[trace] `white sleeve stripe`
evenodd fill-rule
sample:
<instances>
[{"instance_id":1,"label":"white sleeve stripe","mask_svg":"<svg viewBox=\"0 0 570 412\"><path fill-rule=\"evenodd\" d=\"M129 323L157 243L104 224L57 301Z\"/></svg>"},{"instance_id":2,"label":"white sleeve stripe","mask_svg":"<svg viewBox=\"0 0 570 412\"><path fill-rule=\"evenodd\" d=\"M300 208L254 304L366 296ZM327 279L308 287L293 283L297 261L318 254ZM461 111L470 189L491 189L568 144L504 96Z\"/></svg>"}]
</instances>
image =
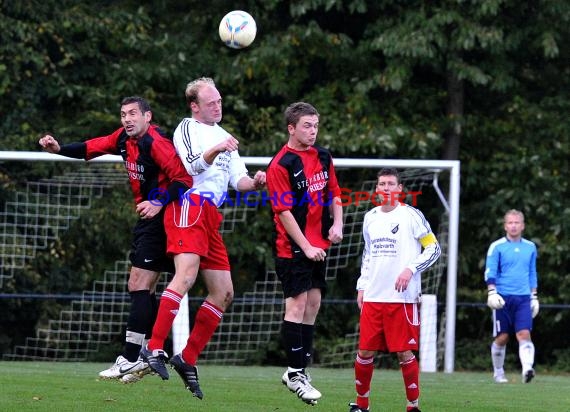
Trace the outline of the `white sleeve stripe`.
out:
<instances>
[{"instance_id":1,"label":"white sleeve stripe","mask_svg":"<svg viewBox=\"0 0 570 412\"><path fill-rule=\"evenodd\" d=\"M439 243L435 243L434 246L434 252L430 255L424 263L417 266L417 270L420 271L424 271L435 263L441 254L441 249Z\"/></svg>"},{"instance_id":2,"label":"white sleeve stripe","mask_svg":"<svg viewBox=\"0 0 570 412\"><path fill-rule=\"evenodd\" d=\"M431 228L424 215L417 209L411 206L407 205L408 211L409 211L414 213L419 221L420 221L422 226L426 229L426 233L424 235L431 232Z\"/></svg>"},{"instance_id":3,"label":"white sleeve stripe","mask_svg":"<svg viewBox=\"0 0 570 412\"><path fill-rule=\"evenodd\" d=\"M182 128L182 137L183 143L188 153L187 158L188 163L192 163L196 158L192 153L191 135L190 130L191 125L189 124L191 123L188 119L184 119L183 121Z\"/></svg>"}]
</instances>

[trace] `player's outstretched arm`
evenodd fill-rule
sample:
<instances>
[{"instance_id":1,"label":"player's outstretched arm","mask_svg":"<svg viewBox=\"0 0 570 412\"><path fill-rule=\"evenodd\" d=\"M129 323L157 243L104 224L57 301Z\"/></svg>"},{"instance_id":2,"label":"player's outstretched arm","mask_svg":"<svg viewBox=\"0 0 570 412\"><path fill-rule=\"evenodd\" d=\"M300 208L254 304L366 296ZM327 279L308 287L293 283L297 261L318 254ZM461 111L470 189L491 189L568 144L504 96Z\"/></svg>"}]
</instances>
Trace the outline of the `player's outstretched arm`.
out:
<instances>
[{"instance_id":1,"label":"player's outstretched arm","mask_svg":"<svg viewBox=\"0 0 570 412\"><path fill-rule=\"evenodd\" d=\"M253 191L260 190L266 187L266 173L260 170L256 172L253 178L248 176L244 176L238 181L237 188L238 191L243 192Z\"/></svg>"},{"instance_id":2,"label":"player's outstretched arm","mask_svg":"<svg viewBox=\"0 0 570 412\"><path fill-rule=\"evenodd\" d=\"M85 142L72 143L61 146L58 142L52 135L46 135L39 139L39 144L42 148L44 150L51 153L58 154L63 156L68 157L79 159L87 159L87 146Z\"/></svg>"},{"instance_id":3,"label":"player's outstretched arm","mask_svg":"<svg viewBox=\"0 0 570 412\"><path fill-rule=\"evenodd\" d=\"M52 136L50 135L46 135L39 139L39 144L42 148L44 150L50 153L52 153L56 154L60 152L60 146L56 139Z\"/></svg>"}]
</instances>

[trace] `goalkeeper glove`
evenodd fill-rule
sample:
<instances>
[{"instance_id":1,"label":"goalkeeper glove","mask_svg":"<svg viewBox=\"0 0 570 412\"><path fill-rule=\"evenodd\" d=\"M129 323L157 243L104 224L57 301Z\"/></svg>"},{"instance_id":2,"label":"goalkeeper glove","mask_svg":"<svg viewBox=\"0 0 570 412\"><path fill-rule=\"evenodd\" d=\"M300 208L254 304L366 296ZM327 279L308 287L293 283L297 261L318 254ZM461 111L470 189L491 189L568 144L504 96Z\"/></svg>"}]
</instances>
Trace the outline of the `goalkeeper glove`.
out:
<instances>
[{"instance_id":1,"label":"goalkeeper glove","mask_svg":"<svg viewBox=\"0 0 570 412\"><path fill-rule=\"evenodd\" d=\"M532 317L535 318L539 312L539 301L536 292L533 292L531 297L531 301L530 304L532 313Z\"/></svg>"},{"instance_id":2,"label":"goalkeeper glove","mask_svg":"<svg viewBox=\"0 0 570 412\"><path fill-rule=\"evenodd\" d=\"M496 289L493 288L488 290L488 295L487 304L490 308L495 310L498 309L502 309L505 304L505 302L503 298L497 293Z\"/></svg>"}]
</instances>

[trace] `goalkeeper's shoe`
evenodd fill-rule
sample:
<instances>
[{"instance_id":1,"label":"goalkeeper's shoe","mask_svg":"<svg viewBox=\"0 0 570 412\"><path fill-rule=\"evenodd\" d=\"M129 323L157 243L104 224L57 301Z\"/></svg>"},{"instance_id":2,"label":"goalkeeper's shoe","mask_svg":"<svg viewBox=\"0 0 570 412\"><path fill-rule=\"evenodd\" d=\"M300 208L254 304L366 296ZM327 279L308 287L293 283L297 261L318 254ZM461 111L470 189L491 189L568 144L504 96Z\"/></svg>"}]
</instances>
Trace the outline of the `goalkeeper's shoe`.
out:
<instances>
[{"instance_id":1,"label":"goalkeeper's shoe","mask_svg":"<svg viewBox=\"0 0 570 412\"><path fill-rule=\"evenodd\" d=\"M142 346L140 354L141 358L147 363L151 370L158 374L163 380L169 379L169 374L165 364L168 359L168 355L165 351L161 349L149 350L147 346Z\"/></svg>"},{"instance_id":2,"label":"goalkeeper's shoe","mask_svg":"<svg viewBox=\"0 0 570 412\"><path fill-rule=\"evenodd\" d=\"M109 368L100 372L99 377L103 379L118 379L128 374L138 373L149 366L139 357L135 362L131 362L121 355L117 357L117 358L114 364Z\"/></svg>"},{"instance_id":3,"label":"goalkeeper's shoe","mask_svg":"<svg viewBox=\"0 0 570 412\"><path fill-rule=\"evenodd\" d=\"M530 383L535 376L535 372L532 368L522 373L522 382L525 383Z\"/></svg>"},{"instance_id":4,"label":"goalkeeper's shoe","mask_svg":"<svg viewBox=\"0 0 570 412\"><path fill-rule=\"evenodd\" d=\"M306 376L301 372L297 372L287 376L287 380L286 385L288 389L292 392L296 393L299 398L306 403L313 405L321 398L322 394L310 384L307 380Z\"/></svg>"},{"instance_id":5,"label":"goalkeeper's shoe","mask_svg":"<svg viewBox=\"0 0 570 412\"><path fill-rule=\"evenodd\" d=\"M172 366L182 379L184 383L186 388L192 393L194 397L201 399L203 398L203 393L200 388L198 380L198 371L196 367L188 364L183 360L180 354L173 357L170 361L171 366Z\"/></svg>"},{"instance_id":6,"label":"goalkeeper's shoe","mask_svg":"<svg viewBox=\"0 0 570 412\"><path fill-rule=\"evenodd\" d=\"M369 409L367 408L360 407L355 403L349 403L348 407L349 406L350 407L349 412L369 412Z\"/></svg>"},{"instance_id":7,"label":"goalkeeper's shoe","mask_svg":"<svg viewBox=\"0 0 570 412\"><path fill-rule=\"evenodd\" d=\"M506 378L504 374L500 374L502 375L495 375L494 378L495 383L501 384L506 383L508 383L508 379Z\"/></svg>"}]
</instances>

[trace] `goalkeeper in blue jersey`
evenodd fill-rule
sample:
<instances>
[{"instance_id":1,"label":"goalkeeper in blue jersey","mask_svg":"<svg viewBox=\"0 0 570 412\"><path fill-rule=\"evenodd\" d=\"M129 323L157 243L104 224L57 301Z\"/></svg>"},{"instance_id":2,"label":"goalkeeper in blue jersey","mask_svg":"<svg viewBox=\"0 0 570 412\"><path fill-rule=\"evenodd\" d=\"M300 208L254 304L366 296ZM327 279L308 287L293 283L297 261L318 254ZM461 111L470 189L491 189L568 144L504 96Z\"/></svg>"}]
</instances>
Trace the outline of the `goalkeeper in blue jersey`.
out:
<instances>
[{"instance_id":1,"label":"goalkeeper in blue jersey","mask_svg":"<svg viewBox=\"0 0 570 412\"><path fill-rule=\"evenodd\" d=\"M504 228L506 235L492 243L489 247L486 260L485 279L488 290L488 297L487 304L493 311L493 332L494 340L491 346L491 354L494 371L494 380L498 383L508 383L504 370L504 364L506 349L510 334L515 333L519 344L519 356L522 367L522 383L528 383L535 377L534 364L535 348L531 339L531 333L534 317L539 313L539 302L537 296L537 276L536 267L537 249L534 243L522 237L522 233L524 229L524 216L522 212L513 209L505 213L504 220Z\"/></svg>"}]
</instances>

